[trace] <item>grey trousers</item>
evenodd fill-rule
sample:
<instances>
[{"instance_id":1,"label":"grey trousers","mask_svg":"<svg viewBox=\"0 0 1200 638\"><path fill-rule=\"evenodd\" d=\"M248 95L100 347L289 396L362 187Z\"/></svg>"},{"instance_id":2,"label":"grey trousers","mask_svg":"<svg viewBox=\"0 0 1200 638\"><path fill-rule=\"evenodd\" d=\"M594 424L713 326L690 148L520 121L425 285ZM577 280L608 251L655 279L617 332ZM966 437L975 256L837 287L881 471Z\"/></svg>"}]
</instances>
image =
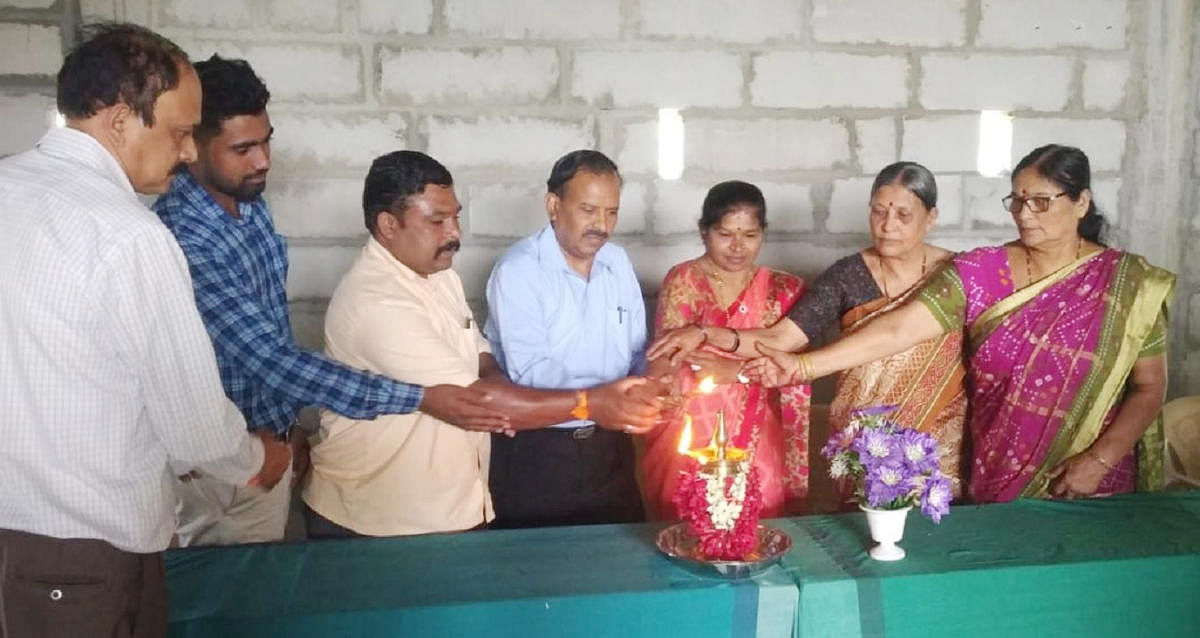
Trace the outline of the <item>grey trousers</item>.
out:
<instances>
[{"instance_id":1,"label":"grey trousers","mask_svg":"<svg viewBox=\"0 0 1200 638\"><path fill-rule=\"evenodd\" d=\"M291 491L290 487L293 471L289 465L282 479L270 491L242 486L231 486L203 473L176 482L178 528L176 532L179 546L183 547L203 545L230 545L283 540L289 513Z\"/></svg>"}]
</instances>

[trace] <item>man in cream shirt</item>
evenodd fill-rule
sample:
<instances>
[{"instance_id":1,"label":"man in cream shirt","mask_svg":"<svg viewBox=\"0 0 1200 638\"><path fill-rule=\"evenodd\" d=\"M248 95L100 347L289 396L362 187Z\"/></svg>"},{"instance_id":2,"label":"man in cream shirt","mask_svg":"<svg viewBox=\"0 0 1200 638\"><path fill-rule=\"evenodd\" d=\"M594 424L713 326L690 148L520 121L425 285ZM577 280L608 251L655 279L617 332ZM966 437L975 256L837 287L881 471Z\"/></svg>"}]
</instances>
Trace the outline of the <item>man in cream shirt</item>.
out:
<instances>
[{"instance_id":1,"label":"man in cream shirt","mask_svg":"<svg viewBox=\"0 0 1200 638\"><path fill-rule=\"evenodd\" d=\"M371 237L332 297L325 320L326 353L346 364L411 382L418 379L429 386L444 383L467 386L479 379L479 355L490 350L472 320L460 279L449 266L459 246L457 221L460 209L445 168L424 154L401 151L378 158L372 165L364 189L364 208ZM312 449L312 474L303 492L310 537L339 536L337 527L372 536L416 534L469 529L494 518L487 484L490 435L450 425L422 412L357 421L322 409L320 432ZM407 210L391 212L393 202L407 199Z\"/></svg>"},{"instance_id":2,"label":"man in cream shirt","mask_svg":"<svg viewBox=\"0 0 1200 638\"><path fill-rule=\"evenodd\" d=\"M576 402L575 392L523 388L507 382L472 317L459 276L450 267L460 247L459 206L450 173L439 162L419 152L399 151L375 159L365 181L363 199L365 222L371 234L363 251L335 290L326 315L325 337L328 354L344 363L411 383L460 385L486 389L497 412L508 416L512 429L540 428L567 419ZM466 530L482 526L495 517L488 488L490 441L488 432L463 429L421 412L362 420L349 419L326 410L311 452L312 469L302 494L309 537L385 536ZM645 383L642 379L628 378L594 388L594 418L610 427L640 431L654 426L660 405L656 399L630 390Z\"/></svg>"}]
</instances>

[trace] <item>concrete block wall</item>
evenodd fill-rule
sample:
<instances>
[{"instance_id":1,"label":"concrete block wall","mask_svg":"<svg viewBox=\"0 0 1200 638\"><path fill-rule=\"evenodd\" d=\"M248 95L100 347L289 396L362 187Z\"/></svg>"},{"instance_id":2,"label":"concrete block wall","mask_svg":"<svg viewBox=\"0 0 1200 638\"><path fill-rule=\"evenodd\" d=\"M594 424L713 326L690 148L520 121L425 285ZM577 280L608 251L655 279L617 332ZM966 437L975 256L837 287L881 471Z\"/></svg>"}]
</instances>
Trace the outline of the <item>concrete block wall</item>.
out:
<instances>
[{"instance_id":1,"label":"concrete block wall","mask_svg":"<svg viewBox=\"0 0 1200 638\"><path fill-rule=\"evenodd\" d=\"M1191 160L1182 162L1186 172L1183 181L1185 188L1184 206L1180 212L1183 223L1179 226L1182 257L1180 262L1175 316L1172 321L1174 362L1171 371L1174 375L1173 388L1176 394L1200 394L1200 77L1196 77L1196 70L1200 70L1200 38L1193 38L1191 44L1191 67L1185 112L1187 126L1184 144ZM1194 35L1200 33L1200 10L1192 14L1191 28Z\"/></svg>"},{"instance_id":2,"label":"concrete block wall","mask_svg":"<svg viewBox=\"0 0 1200 638\"><path fill-rule=\"evenodd\" d=\"M1008 178L983 176L977 171L980 110L998 110L1012 115L1012 162L1037 145L1056 141L1082 146L1094 162L1096 199L1115 224L1114 243L1138 248L1163 266L1183 271L1173 347L1176 393L1200 391L1200 329L1200 265L1186 263L1184 244L1200 237L1200 222L1182 209L1200 194L1176 197L1180 205L1146 236L1137 212L1148 196L1157 167L1191 165L1197 119L1180 123L1189 139L1177 158L1142 140L1155 112L1147 60L1175 56L1190 65L1193 50L1156 52L1166 26L1152 17L1168 10L1197 20L1192 0L913 0L902 5L870 0L333 0L0 0L0 155L26 148L48 121L55 72L77 24L97 18L140 21L174 39L197 59L214 53L248 58L273 91L274 167L268 192L279 228L289 238L292 264L289 286L298 331L305 342L318 346L324 301L365 239L358 203L364 170L375 155L399 148L424 150L448 165L456 179L467 234L456 264L477 311L490 265L508 244L544 225L543 184L554 158L575 147L597 147L618 161L625 177L618 241L630 251L647 294L652 296L669 267L702 251L694 226L707 187L733 177L757 182L767 195L772 230L761 261L812 278L836 258L866 245L866 196L875 171L898 158L919 161L936 171L942 196L934 242L956 250L1012 239L1013 224L997 200L1008 191ZM657 175L659 108L679 108L685 124L684 173L679 180ZM1194 112L1200 95L1187 74L1168 81L1182 84Z\"/></svg>"}]
</instances>

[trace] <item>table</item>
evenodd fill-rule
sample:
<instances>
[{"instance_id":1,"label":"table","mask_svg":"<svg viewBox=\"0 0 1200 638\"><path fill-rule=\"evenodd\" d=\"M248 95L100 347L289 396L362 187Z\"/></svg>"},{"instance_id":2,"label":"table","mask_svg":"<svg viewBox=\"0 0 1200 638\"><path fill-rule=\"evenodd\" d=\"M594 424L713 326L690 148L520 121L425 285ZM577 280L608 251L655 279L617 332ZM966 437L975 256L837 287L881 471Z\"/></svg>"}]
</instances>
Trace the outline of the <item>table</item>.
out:
<instances>
[{"instance_id":1,"label":"table","mask_svg":"<svg viewBox=\"0 0 1200 638\"><path fill-rule=\"evenodd\" d=\"M796 546L782 561L801 589L797 632L803 636L1036 636L1200 636L1200 491L1132 495L1070 502L1029 500L1005 504L958 507L938 526L911 512L902 544L909 556L894 564L870 560L863 551L869 537L864 515L807 517L780 521L779 526L791 535Z\"/></svg>"},{"instance_id":2,"label":"table","mask_svg":"<svg viewBox=\"0 0 1200 638\"><path fill-rule=\"evenodd\" d=\"M863 514L803 517L771 521L792 535L795 546L780 565L751 581L736 583L699 576L658 555L652 544L658 525L618 525L479 532L449 535L173 550L167 554L172 636L657 636L934 636L1045 635L1068 636L1200 636L1200 492L1178 492L1070 502L1022 501L1008 504L956 507L938 528L912 513L903 543L909 557L898 563L878 563L867 558L868 535Z\"/></svg>"},{"instance_id":3,"label":"table","mask_svg":"<svg viewBox=\"0 0 1200 638\"><path fill-rule=\"evenodd\" d=\"M171 611L171 637L301 636L623 636L776 636L792 634L798 599L797 585L778 567L752 581L736 583L701 577L674 564L653 549L656 525L607 525L496 531L402 538L340 540L172 550L166 555Z\"/></svg>"}]
</instances>

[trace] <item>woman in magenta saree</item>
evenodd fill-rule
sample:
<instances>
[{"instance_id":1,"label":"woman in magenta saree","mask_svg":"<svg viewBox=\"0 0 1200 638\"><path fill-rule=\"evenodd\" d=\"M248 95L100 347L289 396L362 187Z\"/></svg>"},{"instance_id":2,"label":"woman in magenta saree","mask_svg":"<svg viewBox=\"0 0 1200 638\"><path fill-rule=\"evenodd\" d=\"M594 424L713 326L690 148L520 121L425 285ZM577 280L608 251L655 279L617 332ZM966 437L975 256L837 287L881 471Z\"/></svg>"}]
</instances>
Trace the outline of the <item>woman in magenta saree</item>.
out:
<instances>
[{"instance_id":1,"label":"woman in magenta saree","mask_svg":"<svg viewBox=\"0 0 1200 638\"><path fill-rule=\"evenodd\" d=\"M1148 428L1140 445L1096 451L1092 446L1117 416L1123 385L1137 359L1160 357L1165 349L1165 306L1170 280L1137 256L1107 248L1081 256L1056 273L1020 291L1013 290L1012 268L1005 247L990 247L963 254L924 291L921 301L949 325L967 325L969 347L968 374L971 381L971 434L974 453L968 482L971 499L977 502L1008 501L1021 496L1047 496L1060 464L1085 450L1100 479L1090 495L1134 491L1141 477L1142 489L1162 483L1161 429Z\"/></svg>"},{"instance_id":2,"label":"woman in magenta saree","mask_svg":"<svg viewBox=\"0 0 1200 638\"><path fill-rule=\"evenodd\" d=\"M971 464L967 492L975 502L1007 501L1020 497L1076 497L1161 488L1163 443L1159 412L1165 392L1166 308L1169 304L1175 277L1140 258L1096 243L1102 222L1091 203L1090 174L1086 156L1076 148L1051 145L1034 150L1014 169L1012 194L1003 201L1020 229L1021 240L1004 246L982 248L959 256L930 280L914 302L889 313L858 333L824 349L799 355L774 354L746 366L751 377L805 379L885 354L909 339L964 328L970 405Z\"/></svg>"},{"instance_id":3,"label":"woman in magenta saree","mask_svg":"<svg viewBox=\"0 0 1200 638\"><path fill-rule=\"evenodd\" d=\"M655 374L668 373L674 376L676 389L687 397L681 406L668 416L664 425L646 434L641 464L643 501L652 520L672 520L678 517L671 499L688 458L677 451L686 413L692 420L693 447L704 447L713 435L718 411L723 411L733 446L754 450L754 463L762 480L763 516L778 516L807 497L809 386L800 384L773 390L738 379L744 360L718 348L710 347L695 352L683 366L673 367L657 361ZM758 188L743 182L723 182L709 191L700 225L706 248L705 255L674 266L666 277L658 297L655 334L687 325L727 327L737 330L760 328L775 323L788 312L805 288L799 277L755 265L765 225L765 203ZM712 375L718 385L711 394L694 393L699 379Z\"/></svg>"}]
</instances>

